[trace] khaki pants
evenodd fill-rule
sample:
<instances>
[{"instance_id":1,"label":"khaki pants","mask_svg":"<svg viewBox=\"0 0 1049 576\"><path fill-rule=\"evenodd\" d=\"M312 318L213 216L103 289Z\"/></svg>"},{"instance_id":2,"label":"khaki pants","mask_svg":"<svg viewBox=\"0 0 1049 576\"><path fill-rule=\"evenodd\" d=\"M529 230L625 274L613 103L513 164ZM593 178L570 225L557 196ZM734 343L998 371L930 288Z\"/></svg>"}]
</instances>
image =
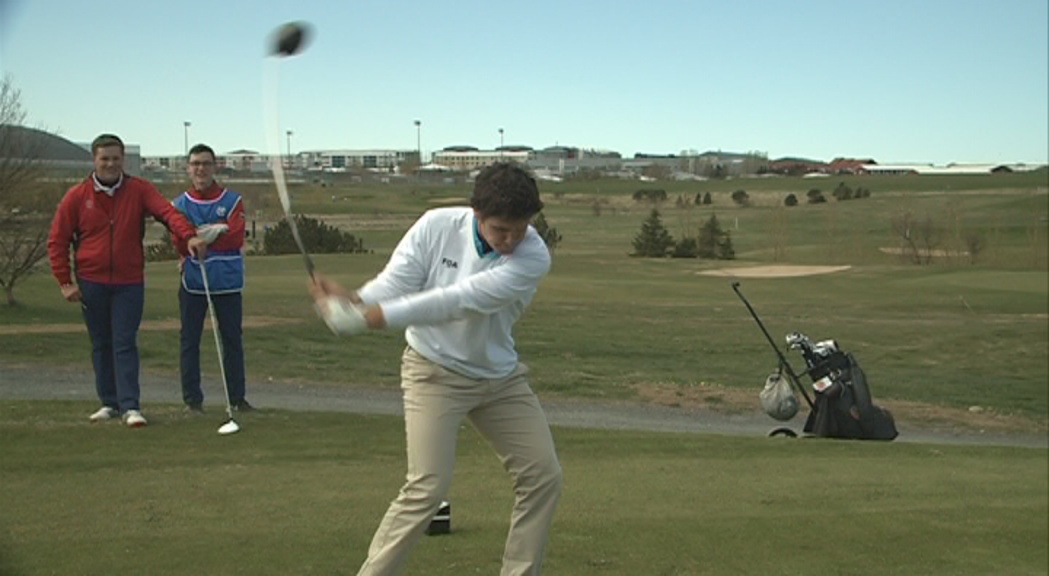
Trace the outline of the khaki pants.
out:
<instances>
[{"instance_id":1,"label":"khaki pants","mask_svg":"<svg viewBox=\"0 0 1049 576\"><path fill-rule=\"evenodd\" d=\"M501 576L539 575L549 530L561 491L562 473L547 420L526 378L528 369L523 363L507 378L495 380L476 380L454 373L430 361L408 347L402 358L402 385L406 426L407 466L406 482L388 509L371 542L368 556L357 576L385 576L401 574L411 549L423 534L448 491L452 479L458 430L464 416L488 440L513 480L515 500L503 557Z\"/></svg>"}]
</instances>

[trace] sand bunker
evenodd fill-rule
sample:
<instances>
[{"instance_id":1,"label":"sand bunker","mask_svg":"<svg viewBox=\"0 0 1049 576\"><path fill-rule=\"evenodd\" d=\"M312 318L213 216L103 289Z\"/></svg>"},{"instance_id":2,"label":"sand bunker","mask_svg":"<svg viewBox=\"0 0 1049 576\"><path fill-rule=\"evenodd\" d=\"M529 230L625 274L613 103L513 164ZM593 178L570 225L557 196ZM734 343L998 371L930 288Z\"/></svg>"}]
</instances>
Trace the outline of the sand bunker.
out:
<instances>
[{"instance_id":1,"label":"sand bunker","mask_svg":"<svg viewBox=\"0 0 1049 576\"><path fill-rule=\"evenodd\" d=\"M852 266L813 266L791 265L766 265L734 268L726 268L697 272L697 274L710 276L748 278L768 278L795 277L826 274L848 270Z\"/></svg>"}]
</instances>

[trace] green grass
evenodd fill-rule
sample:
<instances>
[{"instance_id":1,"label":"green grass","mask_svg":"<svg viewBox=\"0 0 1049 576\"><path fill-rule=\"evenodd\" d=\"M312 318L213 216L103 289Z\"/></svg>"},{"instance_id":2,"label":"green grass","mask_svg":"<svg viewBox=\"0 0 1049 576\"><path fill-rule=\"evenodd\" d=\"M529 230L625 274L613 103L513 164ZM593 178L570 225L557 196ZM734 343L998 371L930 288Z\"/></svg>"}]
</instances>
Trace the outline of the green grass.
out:
<instances>
[{"instance_id":1,"label":"green grass","mask_svg":"<svg viewBox=\"0 0 1049 576\"><path fill-rule=\"evenodd\" d=\"M553 268L515 334L523 357L533 369L534 383L540 394L592 398L635 399L639 387L660 384L683 389L701 383L756 391L775 364L775 357L726 278L699 274L722 267L783 264L852 266L845 272L809 277L741 280L743 289L777 342L788 332L801 331L816 339L833 338L860 359L879 402L912 401L964 409L976 405L1029 418L1044 430L1049 411L1049 279L1049 183L1044 170L1034 174L841 179L874 190L871 199L783 208L782 195L815 187L831 190L839 179L751 179L728 182L644 183L605 180L542 185L548 221L565 236L554 257ZM303 380L339 386L397 387L401 335L392 331L341 341L327 334L312 313L298 256L249 258L244 314L298 320L291 324L247 327L245 333L249 379ZM328 218L364 238L375 254L315 256L319 269L354 287L379 272L400 235L418 213L450 199L465 198L467 187L408 183L393 185L300 186L295 192L296 209ZM737 261L631 259L631 241L652 206L631 201L630 193L640 185L666 187L672 195L714 189L715 205L677 209L672 201L661 207L666 224L677 237L715 213L733 237ZM933 219L943 228L941 248L958 255L966 233L982 233L988 245L972 264L967 257L942 257L920 267L882 250L900 245L890 222L902 212ZM0 362L89 366L88 341L83 333L25 334L0 331ZM20 307L0 307L0 322L6 325L81 322L77 308L61 301L52 279L42 272L17 287ZM172 263L149 264L145 317L149 321L177 319L176 272ZM173 373L177 368L176 329L140 332L143 369ZM756 205L746 208L732 206L726 196L738 185L749 190ZM264 206L269 200L264 187L248 188Z\"/></svg>"},{"instance_id":2,"label":"green grass","mask_svg":"<svg viewBox=\"0 0 1049 576\"><path fill-rule=\"evenodd\" d=\"M929 574L1045 574L1047 567L1049 484L1045 449L721 437L708 435L600 431L557 428L554 433L565 474L565 489L551 537L544 572L577 576L606 574L687 575L782 574L836 575ZM381 515L403 479L403 423L394 417L264 411L241 416L242 433L223 437L216 433L219 417L191 418L172 407L154 406L149 428L131 431L114 423L88 425L85 418L93 403L0 401L0 574L111 574L119 570L143 574L355 574ZM455 575L497 572L512 499L509 481L485 442L471 428L463 428L452 490L453 533L424 539L414 552L407 574Z\"/></svg>"}]
</instances>

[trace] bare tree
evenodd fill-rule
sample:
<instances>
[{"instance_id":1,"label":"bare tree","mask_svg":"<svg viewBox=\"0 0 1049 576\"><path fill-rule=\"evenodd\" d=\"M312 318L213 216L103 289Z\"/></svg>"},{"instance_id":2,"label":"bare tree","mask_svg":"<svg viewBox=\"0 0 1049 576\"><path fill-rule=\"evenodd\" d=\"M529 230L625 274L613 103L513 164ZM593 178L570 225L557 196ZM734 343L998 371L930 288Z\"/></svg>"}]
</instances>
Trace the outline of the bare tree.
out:
<instances>
[{"instance_id":1,"label":"bare tree","mask_svg":"<svg viewBox=\"0 0 1049 576\"><path fill-rule=\"evenodd\" d=\"M916 241L916 234L912 231L914 218L910 211L906 211L898 214L891 218L891 223L893 232L901 241L901 256L909 258L916 264L920 264L921 260Z\"/></svg>"},{"instance_id":2,"label":"bare tree","mask_svg":"<svg viewBox=\"0 0 1049 576\"><path fill-rule=\"evenodd\" d=\"M15 88L10 78L5 76L0 82L0 285L3 289L7 305L12 306L17 304L14 293L15 286L36 271L46 254L50 217L48 210L54 206L54 196L49 194L57 185L44 182L41 160L43 141L37 131L23 127L26 115L21 103L20 91Z\"/></svg>"},{"instance_id":3,"label":"bare tree","mask_svg":"<svg viewBox=\"0 0 1049 576\"><path fill-rule=\"evenodd\" d=\"M916 218L910 211L898 214L892 218L892 230L901 239L903 246L903 256L907 257L915 264L930 264L943 239L943 230L934 221L931 216L927 215L923 218Z\"/></svg>"},{"instance_id":4,"label":"bare tree","mask_svg":"<svg viewBox=\"0 0 1049 576\"><path fill-rule=\"evenodd\" d=\"M969 258L970 264L976 264L978 256L983 251L986 246L986 241L982 233L978 231L970 231L965 234L964 240Z\"/></svg>"}]
</instances>

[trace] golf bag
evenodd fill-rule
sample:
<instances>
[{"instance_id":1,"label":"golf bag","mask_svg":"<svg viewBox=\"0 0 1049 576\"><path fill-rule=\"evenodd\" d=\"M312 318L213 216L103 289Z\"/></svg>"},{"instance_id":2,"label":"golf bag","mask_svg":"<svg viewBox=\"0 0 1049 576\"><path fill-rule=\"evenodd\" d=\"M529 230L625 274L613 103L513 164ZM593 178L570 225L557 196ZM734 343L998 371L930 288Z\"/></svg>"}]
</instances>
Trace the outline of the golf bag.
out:
<instances>
[{"instance_id":1,"label":"golf bag","mask_svg":"<svg viewBox=\"0 0 1049 576\"><path fill-rule=\"evenodd\" d=\"M800 350L807 366L805 373L811 377L814 397L803 431L819 437L882 440L893 440L898 434L892 415L888 410L873 404L865 373L851 353L842 352L833 339L814 344L805 335L795 332L786 337L790 348Z\"/></svg>"},{"instance_id":2,"label":"golf bag","mask_svg":"<svg viewBox=\"0 0 1049 576\"><path fill-rule=\"evenodd\" d=\"M769 377L760 395L762 406L769 415L778 420L790 420L797 412L797 400L793 396L793 389L800 393L811 409L802 430L807 434L819 437L882 440L893 440L898 434L894 419L889 411L873 404L866 375L852 354L840 350L836 341L826 340L814 343L806 336L797 332L787 334L786 339L789 348L801 352L807 369L802 373L812 380L812 396L770 335L752 307L740 291L738 282L734 282L732 287L748 309L779 359L778 371ZM797 436L791 429L781 427L770 432L770 436L784 435Z\"/></svg>"}]
</instances>

